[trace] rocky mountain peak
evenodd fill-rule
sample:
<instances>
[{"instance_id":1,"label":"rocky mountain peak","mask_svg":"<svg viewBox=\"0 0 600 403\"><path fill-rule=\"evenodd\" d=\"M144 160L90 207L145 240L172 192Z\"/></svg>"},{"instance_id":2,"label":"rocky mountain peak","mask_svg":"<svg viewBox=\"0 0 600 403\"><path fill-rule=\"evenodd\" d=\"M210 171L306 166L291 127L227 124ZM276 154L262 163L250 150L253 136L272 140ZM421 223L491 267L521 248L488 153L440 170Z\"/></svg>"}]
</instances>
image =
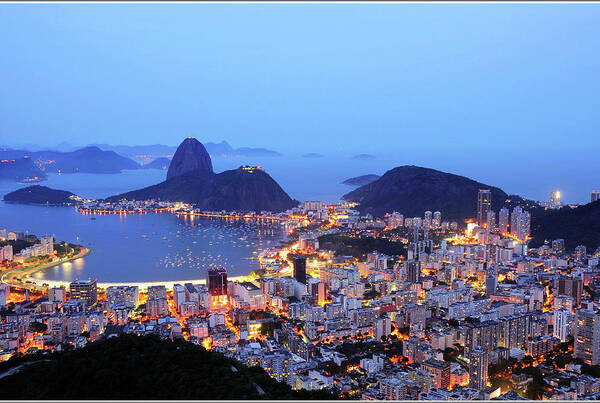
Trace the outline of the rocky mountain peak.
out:
<instances>
[{"instance_id":1,"label":"rocky mountain peak","mask_svg":"<svg viewBox=\"0 0 600 403\"><path fill-rule=\"evenodd\" d=\"M210 173L214 173L211 159L203 144L193 137L188 137L178 147L171 161L167 174L167 179L175 177L191 171L205 171Z\"/></svg>"}]
</instances>

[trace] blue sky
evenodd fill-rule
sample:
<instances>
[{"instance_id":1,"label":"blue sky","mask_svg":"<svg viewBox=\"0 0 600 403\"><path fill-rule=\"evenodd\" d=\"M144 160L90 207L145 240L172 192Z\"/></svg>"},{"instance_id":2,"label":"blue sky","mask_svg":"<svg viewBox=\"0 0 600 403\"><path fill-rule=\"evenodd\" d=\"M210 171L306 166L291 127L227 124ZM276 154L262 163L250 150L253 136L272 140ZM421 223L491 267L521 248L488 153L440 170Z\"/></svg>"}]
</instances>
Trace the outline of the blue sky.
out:
<instances>
[{"instance_id":1,"label":"blue sky","mask_svg":"<svg viewBox=\"0 0 600 403\"><path fill-rule=\"evenodd\" d=\"M1 4L0 9L0 42L2 89L0 96L0 144L39 143L175 144L190 134L204 141L226 140L235 146L258 146L279 150L383 152L448 148L453 153L467 148L487 152L534 149L557 153L564 148L588 150L598 146L598 95L600 91L600 4L474 4L470 5L402 4L159 5L155 4L71 5Z\"/></svg>"}]
</instances>

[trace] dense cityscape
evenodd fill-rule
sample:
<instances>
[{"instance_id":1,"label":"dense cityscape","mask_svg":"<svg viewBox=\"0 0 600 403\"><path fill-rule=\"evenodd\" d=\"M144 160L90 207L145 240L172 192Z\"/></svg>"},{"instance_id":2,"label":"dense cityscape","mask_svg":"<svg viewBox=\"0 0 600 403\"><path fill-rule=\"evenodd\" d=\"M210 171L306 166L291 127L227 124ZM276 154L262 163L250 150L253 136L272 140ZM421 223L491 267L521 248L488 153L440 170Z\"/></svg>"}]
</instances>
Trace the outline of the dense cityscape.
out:
<instances>
[{"instance_id":1,"label":"dense cityscape","mask_svg":"<svg viewBox=\"0 0 600 403\"><path fill-rule=\"evenodd\" d=\"M225 220L267 220L289 234L287 243L262 252L258 259L260 269L237 281L228 280L227 267L208 268L204 282L147 286L127 285L99 287L97 279L80 279L60 287L28 286L33 282L11 277L0 288L1 307L0 343L2 358L83 347L90 342L126 334L155 335L167 339L181 338L249 365L262 367L270 376L296 389L330 390L336 397L369 400L392 399L449 400L498 399L600 399L600 314L597 310L600 250L589 251L582 245L567 252L563 238L537 248L529 248L531 214L520 206L493 212L490 190L479 189L474 218L464 223L443 220L443 211L425 211L423 217L406 217L395 211L378 220L358 212L355 203L306 202L283 213L239 214L232 212L201 212L184 203L142 202L103 203L90 200L78 208L81 214L134 213L154 214L165 211L181 215L210 215ZM4 229L0 231L3 272L18 272L39 261L77 257L76 245L55 242L51 236L39 237ZM356 254L341 254L332 240L352 240ZM384 241L387 248L401 246L402 253L368 249L371 241ZM546 208L560 208L560 193L554 192Z\"/></svg>"}]
</instances>

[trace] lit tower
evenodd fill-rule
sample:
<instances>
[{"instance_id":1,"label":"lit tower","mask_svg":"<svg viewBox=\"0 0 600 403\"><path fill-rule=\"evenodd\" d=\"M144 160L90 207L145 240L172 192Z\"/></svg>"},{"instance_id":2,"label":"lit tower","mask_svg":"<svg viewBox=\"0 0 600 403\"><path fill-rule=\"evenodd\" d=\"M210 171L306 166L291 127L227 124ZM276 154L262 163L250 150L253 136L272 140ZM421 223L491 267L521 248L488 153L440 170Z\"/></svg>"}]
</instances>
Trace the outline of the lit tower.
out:
<instances>
[{"instance_id":1,"label":"lit tower","mask_svg":"<svg viewBox=\"0 0 600 403\"><path fill-rule=\"evenodd\" d=\"M550 199L550 203L553 209L554 208L560 208L562 205L561 198L562 196L560 191L559 190L555 190L551 192Z\"/></svg>"},{"instance_id":2,"label":"lit tower","mask_svg":"<svg viewBox=\"0 0 600 403\"><path fill-rule=\"evenodd\" d=\"M211 296L212 304L218 306L227 304L227 272L225 268L207 268L207 283L208 291Z\"/></svg>"},{"instance_id":3,"label":"lit tower","mask_svg":"<svg viewBox=\"0 0 600 403\"><path fill-rule=\"evenodd\" d=\"M491 191L488 189L480 189L478 194L477 215L477 221L480 226L487 226L488 214L491 209Z\"/></svg>"}]
</instances>

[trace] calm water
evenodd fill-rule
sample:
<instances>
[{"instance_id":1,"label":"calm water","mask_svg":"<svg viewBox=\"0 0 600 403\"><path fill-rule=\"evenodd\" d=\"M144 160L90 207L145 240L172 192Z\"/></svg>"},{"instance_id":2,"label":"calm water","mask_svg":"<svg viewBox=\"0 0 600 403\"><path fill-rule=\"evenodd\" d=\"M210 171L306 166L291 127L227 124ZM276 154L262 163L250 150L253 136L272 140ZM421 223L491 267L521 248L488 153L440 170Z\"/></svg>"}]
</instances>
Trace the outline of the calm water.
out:
<instances>
[{"instance_id":1,"label":"calm water","mask_svg":"<svg viewBox=\"0 0 600 403\"><path fill-rule=\"evenodd\" d=\"M210 265L227 266L231 275L242 275L257 267L256 261L244 259L255 256L255 252L276 244L282 236L280 232L243 224L228 224L218 221L196 220L193 224L168 214L155 214L126 216L108 215L92 220L71 208L13 205L0 203L0 228L25 231L39 235L53 234L57 240L81 243L94 251L80 263L48 270L39 275L47 279L58 280L71 280L77 277L96 277L102 282L149 281L169 281L204 278L205 268ZM467 150L453 158L441 147L435 147L426 152L401 148L371 160L352 160L350 155L327 156L310 160L297 155L277 158L214 158L213 163L216 172L246 164L263 166L291 197L300 200L321 200L333 202L353 188L339 183L350 177L367 174L382 174L389 169L401 165L419 165L467 176L474 179L535 200L547 200L550 190L561 189L567 202L587 203L591 189L600 187L600 171L595 158L588 158L590 151L563 150L561 157L549 158L547 164L532 164L531 160L544 161L544 150L516 150L512 153L498 153L493 150ZM137 170L114 175L77 174L67 175L51 174L44 184L53 188L68 190L85 197L100 198L159 183L166 177L166 171L152 170ZM25 185L9 182L0 182L0 196ZM571 164L571 160L578 160L579 164Z\"/></svg>"},{"instance_id":2,"label":"calm water","mask_svg":"<svg viewBox=\"0 0 600 403\"><path fill-rule=\"evenodd\" d=\"M277 227L266 227L243 223L226 223L220 220L196 219L192 221L166 213L138 215L97 215L95 220L80 214L75 208L7 204L0 201L0 228L23 231L38 235L52 234L58 240L63 240L88 246L92 249L92 253L79 261L55 267L36 274L37 278L68 281L78 278L96 277L102 282L127 282L187 280L204 278L207 266L226 266L231 276L247 274L258 266L257 260L250 259L257 252L276 245L284 235ZM100 197L128 190L133 185L138 187L156 183L157 178L164 176L165 172L147 170L127 172L121 175L50 175L47 186L65 189L90 197ZM7 182L0 182L0 191L2 195L23 185Z\"/></svg>"}]
</instances>

